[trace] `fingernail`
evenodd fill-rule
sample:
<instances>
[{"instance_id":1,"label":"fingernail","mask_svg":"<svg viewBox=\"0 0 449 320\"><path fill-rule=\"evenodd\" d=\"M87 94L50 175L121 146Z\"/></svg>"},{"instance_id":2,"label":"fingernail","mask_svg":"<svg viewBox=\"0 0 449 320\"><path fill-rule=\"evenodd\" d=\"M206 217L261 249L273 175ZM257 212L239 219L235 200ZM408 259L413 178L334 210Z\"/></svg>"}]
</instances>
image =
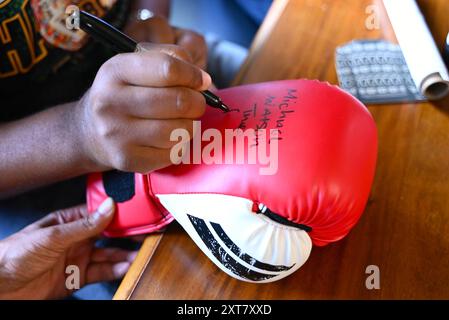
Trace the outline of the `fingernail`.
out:
<instances>
[{"instance_id":1,"label":"fingernail","mask_svg":"<svg viewBox=\"0 0 449 320\"><path fill-rule=\"evenodd\" d=\"M97 210L93 215L95 219L98 219L102 217L110 215L114 210L114 203L112 199L112 198L109 197L101 203Z\"/></svg>"},{"instance_id":2,"label":"fingernail","mask_svg":"<svg viewBox=\"0 0 449 320\"><path fill-rule=\"evenodd\" d=\"M138 255L138 251L134 251L134 252L129 253L127 257L127 261L129 262L133 262L137 256Z\"/></svg>"},{"instance_id":3,"label":"fingernail","mask_svg":"<svg viewBox=\"0 0 449 320\"><path fill-rule=\"evenodd\" d=\"M128 262L122 262L115 264L113 267L113 273L115 277L116 278L120 278L124 276L128 270L131 264Z\"/></svg>"},{"instance_id":4,"label":"fingernail","mask_svg":"<svg viewBox=\"0 0 449 320\"><path fill-rule=\"evenodd\" d=\"M208 88L211 86L212 82L211 76L207 73L205 71L201 70L202 74L202 89L206 90Z\"/></svg>"}]
</instances>

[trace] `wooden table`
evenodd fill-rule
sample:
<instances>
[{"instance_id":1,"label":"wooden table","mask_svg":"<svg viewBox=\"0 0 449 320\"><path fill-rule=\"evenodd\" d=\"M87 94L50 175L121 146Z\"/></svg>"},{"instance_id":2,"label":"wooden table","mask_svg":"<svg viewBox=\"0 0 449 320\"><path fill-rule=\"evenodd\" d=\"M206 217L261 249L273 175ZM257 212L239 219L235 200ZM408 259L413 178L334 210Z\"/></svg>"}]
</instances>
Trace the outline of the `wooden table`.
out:
<instances>
[{"instance_id":1,"label":"wooden table","mask_svg":"<svg viewBox=\"0 0 449 320\"><path fill-rule=\"evenodd\" d=\"M322 299L333 298L346 299L449 298L449 100L433 105L429 103L373 106L369 107L378 126L379 142L378 162L375 180L367 207L359 223L347 237L341 241L323 248L314 248L308 261L299 271L280 281L268 284L250 284L233 279L218 269L196 246L178 224L171 225L164 235L152 235L147 238L136 261L116 294L115 299ZM235 83L239 84L291 78L312 78L338 83L333 60L336 47L354 39L377 38L395 39L381 2L369 0L276 0L255 39L249 56ZM426 0L419 2L437 41L440 45L449 30L449 2L445 0ZM380 269L380 290L368 290L365 286L367 265L377 265ZM381 28L370 30L365 26L366 7L373 3L377 5Z\"/></svg>"}]
</instances>

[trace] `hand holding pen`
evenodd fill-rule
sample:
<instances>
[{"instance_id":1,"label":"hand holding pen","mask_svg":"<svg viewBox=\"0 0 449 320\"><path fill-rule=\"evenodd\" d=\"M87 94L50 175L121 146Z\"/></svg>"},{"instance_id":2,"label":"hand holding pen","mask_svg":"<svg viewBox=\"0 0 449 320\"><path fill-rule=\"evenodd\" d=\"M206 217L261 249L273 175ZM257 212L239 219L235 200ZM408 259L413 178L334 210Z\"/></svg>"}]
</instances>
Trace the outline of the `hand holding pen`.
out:
<instances>
[{"instance_id":1,"label":"hand holding pen","mask_svg":"<svg viewBox=\"0 0 449 320\"><path fill-rule=\"evenodd\" d=\"M97 17L84 11L80 11L80 23L81 29L90 34L93 38L118 52L118 53L133 52L141 50L145 50L145 48L140 45L135 41L111 25ZM218 96L207 90L201 92L205 98L208 105L215 108L218 108L226 112L229 111L229 107L224 104Z\"/></svg>"},{"instance_id":2,"label":"hand holding pen","mask_svg":"<svg viewBox=\"0 0 449 320\"><path fill-rule=\"evenodd\" d=\"M79 171L86 172L103 171L113 169L130 172L147 173L172 164L170 157L172 147L180 141L171 141L171 133L177 129L184 129L192 139L193 135L193 122L201 117L206 109L206 102L202 92L211 86L211 77L198 67L184 60L188 54L184 49L171 45L142 44L145 48L144 52L118 54L106 61L98 71L92 85L75 107L67 108L68 113L60 114L67 126L65 131L77 144L72 148L77 148L80 160L75 162L83 164Z\"/></svg>"}]
</instances>

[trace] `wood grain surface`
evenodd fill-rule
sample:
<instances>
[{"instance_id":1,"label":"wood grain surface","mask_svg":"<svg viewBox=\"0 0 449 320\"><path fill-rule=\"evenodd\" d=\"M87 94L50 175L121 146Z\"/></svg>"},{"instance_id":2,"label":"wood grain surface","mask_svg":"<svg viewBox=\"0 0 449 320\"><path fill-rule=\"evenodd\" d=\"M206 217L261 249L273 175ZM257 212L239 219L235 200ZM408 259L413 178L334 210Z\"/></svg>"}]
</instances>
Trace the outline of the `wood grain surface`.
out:
<instances>
[{"instance_id":1,"label":"wood grain surface","mask_svg":"<svg viewBox=\"0 0 449 320\"><path fill-rule=\"evenodd\" d=\"M280 281L267 284L254 284L242 282L229 277L212 263L176 223L169 227L150 261L146 264L140 263L139 281L128 276L124 282L136 283L132 292L126 292L125 297L132 299L373 299L418 299L449 298L449 99L435 104L428 103L373 106L368 106L378 126L379 144L378 162L374 184L366 209L359 223L345 239L325 247L315 247L305 265L294 274ZM259 82L278 79L307 78L324 80L336 84L337 80L334 63L335 48L353 39L384 38L394 41L394 34L380 1L358 0L277 0L256 37L249 56L236 80L236 84ZM419 2L439 46L449 30L449 0L426 0ZM377 265L380 269L380 290L368 290L365 286L367 265ZM366 28L366 7L372 4L377 6L381 28L373 31Z\"/></svg>"}]
</instances>

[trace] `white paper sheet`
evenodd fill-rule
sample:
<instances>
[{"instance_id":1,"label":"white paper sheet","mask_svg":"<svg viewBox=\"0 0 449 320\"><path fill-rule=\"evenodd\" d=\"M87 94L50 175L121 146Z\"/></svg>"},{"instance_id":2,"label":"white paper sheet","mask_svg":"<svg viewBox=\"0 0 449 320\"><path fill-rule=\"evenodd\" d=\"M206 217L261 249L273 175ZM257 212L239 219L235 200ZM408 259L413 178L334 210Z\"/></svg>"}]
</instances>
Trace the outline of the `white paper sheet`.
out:
<instances>
[{"instance_id":1,"label":"white paper sheet","mask_svg":"<svg viewBox=\"0 0 449 320\"><path fill-rule=\"evenodd\" d=\"M429 29L421 12L415 0L383 0L386 9L391 23L413 79L420 92L430 100L434 100L439 99L449 94L449 74Z\"/></svg>"}]
</instances>

